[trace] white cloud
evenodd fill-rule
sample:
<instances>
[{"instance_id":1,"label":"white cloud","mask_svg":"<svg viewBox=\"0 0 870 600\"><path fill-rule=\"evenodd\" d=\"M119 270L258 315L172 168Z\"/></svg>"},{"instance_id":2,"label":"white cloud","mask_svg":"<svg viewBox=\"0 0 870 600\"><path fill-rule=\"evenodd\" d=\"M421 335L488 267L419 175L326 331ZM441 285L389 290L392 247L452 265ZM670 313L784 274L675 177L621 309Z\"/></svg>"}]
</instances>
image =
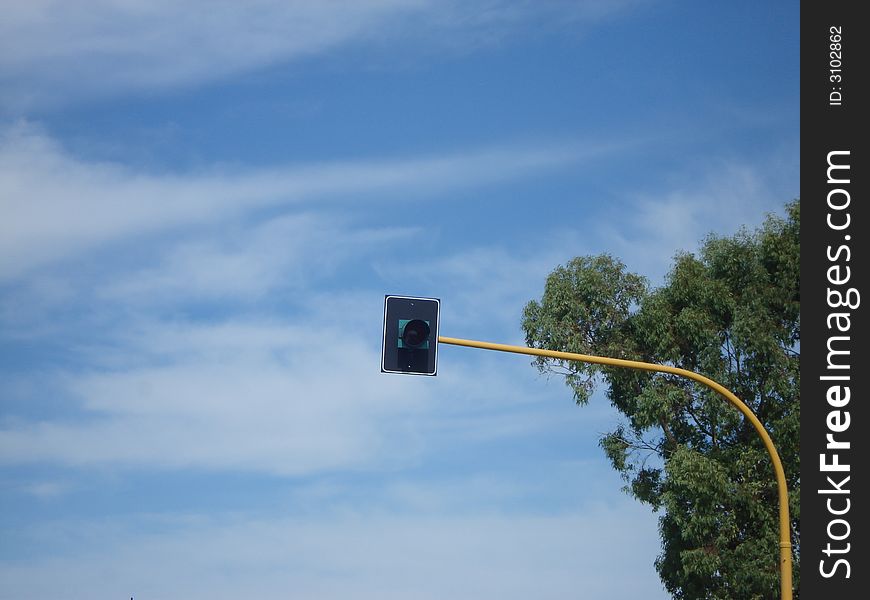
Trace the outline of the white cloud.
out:
<instances>
[{"instance_id":1,"label":"white cloud","mask_svg":"<svg viewBox=\"0 0 870 600\"><path fill-rule=\"evenodd\" d=\"M327 325L300 327L267 324L155 327L142 330L143 344L124 347L126 365L111 371L69 376L68 388L81 399L84 419L52 420L22 424L0 432L0 461L9 464L49 462L72 465L108 464L170 468L238 469L290 474L391 463L391 456L384 455L386 435L393 445L403 436L402 419L419 410L426 389L407 394L408 381L402 378L383 378L376 368L378 347L362 343L357 336L345 336L338 347L323 341L340 337Z\"/></svg>"},{"instance_id":2,"label":"white cloud","mask_svg":"<svg viewBox=\"0 0 870 600\"><path fill-rule=\"evenodd\" d=\"M15 110L61 105L101 96L193 86L279 64L292 62L359 44L375 47L400 39L406 50L390 54L403 57L424 47L465 49L495 42L518 26L549 19L552 23L594 22L637 4L636 0L588 0L584 2L510 2L487 0L472 2L417 0L323 0L316 2L301 0L185 0L92 0L72 3L61 0L31 0L4 3L4 18L0 22L0 85L4 88L0 107Z\"/></svg>"},{"instance_id":3,"label":"white cloud","mask_svg":"<svg viewBox=\"0 0 870 600\"><path fill-rule=\"evenodd\" d=\"M602 239L609 252L622 259L630 269L650 276L655 284L659 283L671 266L673 257L680 251L695 252L709 233L728 236L735 234L744 226L751 231L762 224L766 213L781 214L785 204L792 197L781 197L773 183L782 179L782 172L791 170L791 165L779 164L776 155L769 160L753 164L736 161L718 161L700 173L692 172L676 173L681 179L671 186L654 193L646 192L633 194L618 209L619 213L610 221L602 222Z\"/></svg>"},{"instance_id":4,"label":"white cloud","mask_svg":"<svg viewBox=\"0 0 870 600\"><path fill-rule=\"evenodd\" d=\"M385 376L378 371L379 336L372 318L372 331L343 330L332 314L306 318L304 326L272 321L195 324L187 322L129 323L99 340L81 359L91 366L88 372L66 374L61 381L66 395L79 399L78 417L8 422L0 432L0 464L116 465L125 468L226 470L301 475L339 470L383 470L416 463L438 447L520 438L584 421L577 434L601 422L578 414L570 402L548 406L531 368L520 359L508 368L494 360L452 360L450 372L436 379Z\"/></svg>"},{"instance_id":5,"label":"white cloud","mask_svg":"<svg viewBox=\"0 0 870 600\"><path fill-rule=\"evenodd\" d=\"M646 510L625 499L609 505L590 503L580 513L544 516L490 513L465 516L419 514L400 516L355 511L347 514L305 519L231 516L148 521L148 534L109 522L66 524L52 529L53 555L22 563L0 563L0 575L6 593L22 600L51 596L60 586L68 598L150 597L195 599L266 598L270 597L387 599L498 598L563 598L576 594L579 587L588 598L666 598L651 564L659 543L654 520Z\"/></svg>"},{"instance_id":6,"label":"white cloud","mask_svg":"<svg viewBox=\"0 0 870 600\"><path fill-rule=\"evenodd\" d=\"M56 499L68 493L74 486L65 481L55 480L51 481L47 480L41 480L20 485L17 490L43 501L48 501Z\"/></svg>"},{"instance_id":7,"label":"white cloud","mask_svg":"<svg viewBox=\"0 0 870 600\"><path fill-rule=\"evenodd\" d=\"M140 269L127 271L105 284L98 294L102 300L123 302L127 306L152 306L162 304L177 304L188 299L206 299L213 301L256 299L277 289L293 292L308 292L320 275L328 275L352 258L357 258L408 238L418 232L414 227L376 228L355 227L339 216L324 210L324 214L308 213L283 215L249 227L228 227L229 231L210 231L205 235L193 234L177 242L168 242L156 249L153 264Z\"/></svg>"},{"instance_id":8,"label":"white cloud","mask_svg":"<svg viewBox=\"0 0 870 600\"><path fill-rule=\"evenodd\" d=\"M281 62L307 57L375 33L388 25L388 19L419 9L421 3L413 0L326 1L322 2L256 0L240 3L226 0L182 2L167 0L95 0L73 3L56 0L29 0L4 7L5 17L0 28L0 69L9 88L6 102L18 107L69 102L77 97L193 85Z\"/></svg>"},{"instance_id":9,"label":"white cloud","mask_svg":"<svg viewBox=\"0 0 870 600\"><path fill-rule=\"evenodd\" d=\"M615 145L554 144L534 147L508 146L485 148L449 155L396 160L369 161L285 166L280 168L240 171L215 171L181 175L139 173L117 164L84 162L66 153L56 142L28 124L22 122L0 134L0 212L5 216L0 223L0 280L15 277L35 267L72 256L101 244L181 227L196 227L242 217L262 208L297 205L317 201L320 208L325 200L352 206L364 200L382 202L399 196L408 201L458 188L501 182L570 164L612 151Z\"/></svg>"}]
</instances>

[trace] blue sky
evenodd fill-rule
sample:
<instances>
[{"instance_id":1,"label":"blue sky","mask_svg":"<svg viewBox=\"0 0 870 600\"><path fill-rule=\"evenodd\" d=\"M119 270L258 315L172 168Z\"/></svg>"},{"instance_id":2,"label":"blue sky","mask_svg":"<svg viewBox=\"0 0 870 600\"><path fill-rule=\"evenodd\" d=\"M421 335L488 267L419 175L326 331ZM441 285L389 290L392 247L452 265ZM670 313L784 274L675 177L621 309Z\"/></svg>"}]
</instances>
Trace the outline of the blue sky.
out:
<instances>
[{"instance_id":1,"label":"blue sky","mask_svg":"<svg viewBox=\"0 0 870 600\"><path fill-rule=\"evenodd\" d=\"M521 308L541 294L547 273L574 256L610 252L655 283L661 282L676 251L694 249L708 232L727 234L758 223L799 194L799 3L626 0L576 2L361 0L355 2L32 0L5 3L0 38L0 598L299 598L665 598L652 564L659 550L655 515L626 496L596 442L620 420L601 392L580 409L560 380L540 376L524 357L443 346L435 379L379 374L383 297L389 293L440 297L443 335L522 344Z\"/></svg>"}]
</instances>

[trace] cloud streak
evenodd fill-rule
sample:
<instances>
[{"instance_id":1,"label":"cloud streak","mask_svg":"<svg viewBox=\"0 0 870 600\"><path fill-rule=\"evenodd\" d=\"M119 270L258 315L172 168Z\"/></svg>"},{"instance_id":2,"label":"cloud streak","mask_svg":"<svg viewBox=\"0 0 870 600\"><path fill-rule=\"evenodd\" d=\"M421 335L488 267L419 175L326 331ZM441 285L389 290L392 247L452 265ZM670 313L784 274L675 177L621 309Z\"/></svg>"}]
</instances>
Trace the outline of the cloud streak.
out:
<instances>
[{"instance_id":1,"label":"cloud streak","mask_svg":"<svg viewBox=\"0 0 870 600\"><path fill-rule=\"evenodd\" d=\"M412 0L366 0L358 2L331 1L319 2L261 0L239 3L230 1L200 2L93 0L83 5L54 0L34 0L5 7L6 16L0 29L0 70L9 88L6 103L15 107L65 103L72 99L139 90L163 89L200 84L277 63L314 55L373 34L388 25L389 20L420 9L420 3ZM72 98L68 95L57 90L71 91Z\"/></svg>"},{"instance_id":2,"label":"cloud streak","mask_svg":"<svg viewBox=\"0 0 870 600\"><path fill-rule=\"evenodd\" d=\"M57 143L32 126L22 122L0 135L0 211L5 215L0 225L0 281L14 277L33 268L115 240L154 233L177 227L207 225L245 216L253 211L285 206L299 207L316 200L321 207L324 201L353 207L363 200L381 202L399 196L410 202L454 189L498 183L562 167L615 150L615 145L556 144L536 146L509 146L481 148L462 153L407 159L312 164L253 170L221 170L184 174L143 174L117 164L85 162L66 153Z\"/></svg>"},{"instance_id":3,"label":"cloud streak","mask_svg":"<svg viewBox=\"0 0 870 600\"><path fill-rule=\"evenodd\" d=\"M0 431L0 461L7 464L40 463L75 465L113 464L131 467L247 470L292 475L392 462L382 451L387 435L397 444L402 419L420 410L425 394L407 394L408 381L402 378L382 378L373 366L379 363L371 345L345 336L340 353L334 355L320 340L341 335L327 325L289 326L272 323L243 325L237 324L157 326L138 331L145 342L124 347L127 364L111 370L67 376L67 388L81 402L82 418L74 421L56 420L39 421Z\"/></svg>"},{"instance_id":4,"label":"cloud streak","mask_svg":"<svg viewBox=\"0 0 870 600\"><path fill-rule=\"evenodd\" d=\"M611 251L625 261L633 270L644 273L655 281L661 281L675 253L697 251L707 234L734 235L743 226L748 226L750 230L761 224L766 214L780 214L784 205L792 198L778 196L772 181L785 178L785 169L773 158L752 164L734 160L719 160L702 171L683 178L691 184L681 181L675 186L655 192L637 192L629 195L619 217L604 223L604 236Z\"/></svg>"},{"instance_id":5,"label":"cloud streak","mask_svg":"<svg viewBox=\"0 0 870 600\"><path fill-rule=\"evenodd\" d=\"M233 471L299 476L341 471L380 470L411 466L443 444L460 446L468 442L490 444L566 425L570 404L546 408L533 388L533 372L527 366L512 375L501 365L481 360L468 366L455 360L450 373L434 382L404 377L386 377L377 371L379 339L367 331L346 331L331 314L309 315L302 325L277 321L245 322L238 318L227 323L155 322L127 325L95 343L87 371L54 375L65 394L77 402L77 418L9 419L0 430L0 463L8 465L59 465L81 467L108 465L128 469Z\"/></svg>"},{"instance_id":6,"label":"cloud streak","mask_svg":"<svg viewBox=\"0 0 870 600\"><path fill-rule=\"evenodd\" d=\"M55 107L102 97L133 92L163 91L200 85L276 65L287 64L362 44L370 48L400 42L407 49L401 55L425 47L453 49L491 44L528 22L595 22L637 3L633 0L594 0L583 2L507 2L488 0L469 2L418 0L324 0L317 2L298 0L251 0L241 3L229 0L175 2L171 0L132 1L126 0L94 0L72 3L61 0L30 0L4 4L4 18L0 23L0 87L4 88L0 108L15 111Z\"/></svg>"},{"instance_id":7,"label":"cloud streak","mask_svg":"<svg viewBox=\"0 0 870 600\"><path fill-rule=\"evenodd\" d=\"M467 515L386 515L359 510L327 519L236 516L178 519L168 523L151 517L147 534L111 522L67 524L52 531L54 555L25 563L0 563L0 575L6 593L22 600L49 597L61 584L70 599L129 595L187 599L259 597L418 599L465 598L564 598L566 591L581 585L588 597L617 598L657 597L661 587L648 563L657 546L655 525L645 510L625 499L612 506L589 504L582 513L540 516L491 513ZM80 551L84 540L88 551ZM172 534L160 533L169 527Z\"/></svg>"}]
</instances>

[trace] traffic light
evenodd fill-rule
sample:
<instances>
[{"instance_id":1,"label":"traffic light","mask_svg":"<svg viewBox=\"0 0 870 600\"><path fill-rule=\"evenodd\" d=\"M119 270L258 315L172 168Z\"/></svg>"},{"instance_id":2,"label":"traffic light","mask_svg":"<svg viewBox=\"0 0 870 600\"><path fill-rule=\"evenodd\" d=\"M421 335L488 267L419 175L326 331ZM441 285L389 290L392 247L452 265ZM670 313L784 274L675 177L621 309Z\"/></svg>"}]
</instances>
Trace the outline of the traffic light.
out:
<instances>
[{"instance_id":1,"label":"traffic light","mask_svg":"<svg viewBox=\"0 0 870 600\"><path fill-rule=\"evenodd\" d=\"M426 375L435 375L437 368L438 324L440 312L440 299L387 295L385 300L381 371L387 373L396 373Z\"/></svg>"}]
</instances>

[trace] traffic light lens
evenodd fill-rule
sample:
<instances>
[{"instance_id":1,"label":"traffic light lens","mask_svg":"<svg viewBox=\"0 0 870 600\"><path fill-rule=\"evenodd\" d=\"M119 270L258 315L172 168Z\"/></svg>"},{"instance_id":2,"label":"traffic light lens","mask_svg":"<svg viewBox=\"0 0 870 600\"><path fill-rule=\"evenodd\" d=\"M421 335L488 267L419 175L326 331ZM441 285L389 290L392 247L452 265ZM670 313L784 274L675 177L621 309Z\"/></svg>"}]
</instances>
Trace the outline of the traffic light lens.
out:
<instances>
[{"instance_id":1,"label":"traffic light lens","mask_svg":"<svg viewBox=\"0 0 870 600\"><path fill-rule=\"evenodd\" d=\"M404 346L408 348L418 348L427 342L430 334L430 327L426 322L420 319L415 319L409 321L404 327L401 338Z\"/></svg>"}]
</instances>

